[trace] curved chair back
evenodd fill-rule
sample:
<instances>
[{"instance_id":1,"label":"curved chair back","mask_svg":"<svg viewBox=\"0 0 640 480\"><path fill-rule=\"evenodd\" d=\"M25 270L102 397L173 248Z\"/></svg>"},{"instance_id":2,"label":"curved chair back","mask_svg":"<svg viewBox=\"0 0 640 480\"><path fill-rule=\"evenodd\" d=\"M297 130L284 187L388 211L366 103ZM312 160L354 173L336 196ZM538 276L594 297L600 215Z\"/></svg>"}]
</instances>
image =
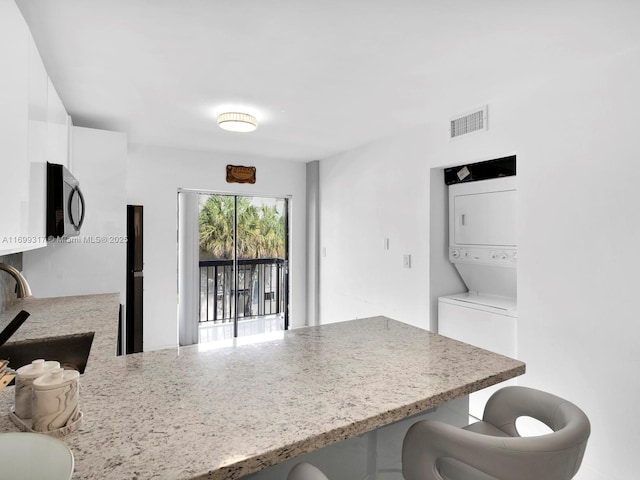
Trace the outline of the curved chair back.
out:
<instances>
[{"instance_id":1,"label":"curved chair back","mask_svg":"<svg viewBox=\"0 0 640 480\"><path fill-rule=\"evenodd\" d=\"M402 454L403 474L406 480L473 480L477 479L524 480L569 480L575 475L581 465L590 431L590 424L586 415L574 404L549 393L525 387L516 386L502 388L490 398L485 409L483 420L462 429L436 421L423 420L413 425L405 437ZM535 437L520 437L514 422L521 416L529 416L543 422L552 429L552 433Z\"/></svg>"},{"instance_id":2,"label":"curved chair back","mask_svg":"<svg viewBox=\"0 0 640 480\"><path fill-rule=\"evenodd\" d=\"M323 474L321 470L311 464L306 462L302 462L297 464L292 468L287 476L287 480L328 480L328 478Z\"/></svg>"}]
</instances>

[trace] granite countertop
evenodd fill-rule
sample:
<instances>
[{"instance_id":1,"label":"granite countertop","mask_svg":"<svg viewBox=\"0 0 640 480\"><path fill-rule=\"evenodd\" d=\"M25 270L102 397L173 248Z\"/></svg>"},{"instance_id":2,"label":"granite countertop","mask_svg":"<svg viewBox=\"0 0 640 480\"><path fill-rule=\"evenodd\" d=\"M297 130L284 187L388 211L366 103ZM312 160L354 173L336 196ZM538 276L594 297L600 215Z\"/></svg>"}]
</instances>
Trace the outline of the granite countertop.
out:
<instances>
[{"instance_id":1,"label":"granite countertop","mask_svg":"<svg viewBox=\"0 0 640 480\"><path fill-rule=\"evenodd\" d=\"M96 332L94 338L88 362L88 366L105 358L115 356L116 352L117 333L120 298L118 293L50 298L41 298L29 297L18 302L0 314L0 331L5 328L20 310L24 310L30 313L29 317L7 342L9 344L16 341L37 338L82 333L92 331Z\"/></svg>"},{"instance_id":2,"label":"granite countertop","mask_svg":"<svg viewBox=\"0 0 640 480\"><path fill-rule=\"evenodd\" d=\"M106 356L90 363L81 378L80 405L85 418L80 429L64 438L77 459L73 479L235 479L335 442L369 431L485 387L524 373L523 363L383 317L375 317L283 332L259 343L249 343L215 348L206 344L117 357ZM13 387L0 393L0 411L6 411L12 403ZM0 415L0 431L17 431L5 415Z\"/></svg>"}]
</instances>

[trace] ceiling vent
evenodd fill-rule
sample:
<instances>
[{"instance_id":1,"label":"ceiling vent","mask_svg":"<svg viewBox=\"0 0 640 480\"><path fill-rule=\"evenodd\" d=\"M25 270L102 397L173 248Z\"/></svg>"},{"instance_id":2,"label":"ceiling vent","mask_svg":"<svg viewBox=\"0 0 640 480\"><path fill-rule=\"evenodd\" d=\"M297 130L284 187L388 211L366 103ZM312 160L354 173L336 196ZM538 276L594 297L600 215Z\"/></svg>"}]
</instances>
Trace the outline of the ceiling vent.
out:
<instances>
[{"instance_id":1,"label":"ceiling vent","mask_svg":"<svg viewBox=\"0 0 640 480\"><path fill-rule=\"evenodd\" d=\"M488 106L484 106L469 113L450 119L450 139L458 138L464 135L479 131L488 130Z\"/></svg>"}]
</instances>

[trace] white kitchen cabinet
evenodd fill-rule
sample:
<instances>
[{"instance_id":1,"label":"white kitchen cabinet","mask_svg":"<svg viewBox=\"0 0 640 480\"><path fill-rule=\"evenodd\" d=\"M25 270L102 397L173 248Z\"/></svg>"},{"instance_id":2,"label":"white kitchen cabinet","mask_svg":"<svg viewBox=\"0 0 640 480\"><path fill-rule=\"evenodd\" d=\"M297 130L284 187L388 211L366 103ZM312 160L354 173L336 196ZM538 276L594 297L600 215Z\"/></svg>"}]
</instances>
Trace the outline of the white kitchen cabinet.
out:
<instances>
[{"instance_id":1,"label":"white kitchen cabinet","mask_svg":"<svg viewBox=\"0 0 640 480\"><path fill-rule=\"evenodd\" d=\"M0 102L0 255L46 246L46 162L59 163L68 166L69 117L47 73L28 27L14 1L0 0Z\"/></svg>"},{"instance_id":2,"label":"white kitchen cabinet","mask_svg":"<svg viewBox=\"0 0 640 480\"><path fill-rule=\"evenodd\" d=\"M49 77L48 79L47 114L47 160L51 163L61 164L68 168L69 134L69 126L68 115L64 106L58 95L56 90Z\"/></svg>"},{"instance_id":3,"label":"white kitchen cabinet","mask_svg":"<svg viewBox=\"0 0 640 480\"><path fill-rule=\"evenodd\" d=\"M34 243L34 247L46 245L44 238L46 231L46 167L47 157L49 79L33 39L29 37L29 92L28 115L28 138L29 188L27 229L29 237L40 241Z\"/></svg>"},{"instance_id":4,"label":"white kitchen cabinet","mask_svg":"<svg viewBox=\"0 0 640 480\"><path fill-rule=\"evenodd\" d=\"M0 86L0 206L0 253L7 253L22 250L19 238L27 232L26 221L28 216L29 168L27 148L28 126L28 69L29 31L15 3L10 1L0 1Z\"/></svg>"}]
</instances>

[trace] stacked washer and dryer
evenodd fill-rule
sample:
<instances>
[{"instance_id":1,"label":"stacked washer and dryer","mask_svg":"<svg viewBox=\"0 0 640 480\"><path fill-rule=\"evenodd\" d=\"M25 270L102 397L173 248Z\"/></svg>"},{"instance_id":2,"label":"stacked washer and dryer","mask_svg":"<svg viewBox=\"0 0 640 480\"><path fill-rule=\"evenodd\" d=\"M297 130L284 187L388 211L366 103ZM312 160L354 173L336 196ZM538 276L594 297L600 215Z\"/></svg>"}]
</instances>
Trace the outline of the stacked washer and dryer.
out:
<instances>
[{"instance_id":1,"label":"stacked washer and dryer","mask_svg":"<svg viewBox=\"0 0 640 480\"><path fill-rule=\"evenodd\" d=\"M517 271L516 182L514 157L513 175L476 181L466 181L449 185L449 259L458 271L469 291L438 298L438 333L506 356L517 357ZM497 387L491 387L469 395L469 414L481 419L486 401L495 390L505 386L506 382Z\"/></svg>"}]
</instances>

